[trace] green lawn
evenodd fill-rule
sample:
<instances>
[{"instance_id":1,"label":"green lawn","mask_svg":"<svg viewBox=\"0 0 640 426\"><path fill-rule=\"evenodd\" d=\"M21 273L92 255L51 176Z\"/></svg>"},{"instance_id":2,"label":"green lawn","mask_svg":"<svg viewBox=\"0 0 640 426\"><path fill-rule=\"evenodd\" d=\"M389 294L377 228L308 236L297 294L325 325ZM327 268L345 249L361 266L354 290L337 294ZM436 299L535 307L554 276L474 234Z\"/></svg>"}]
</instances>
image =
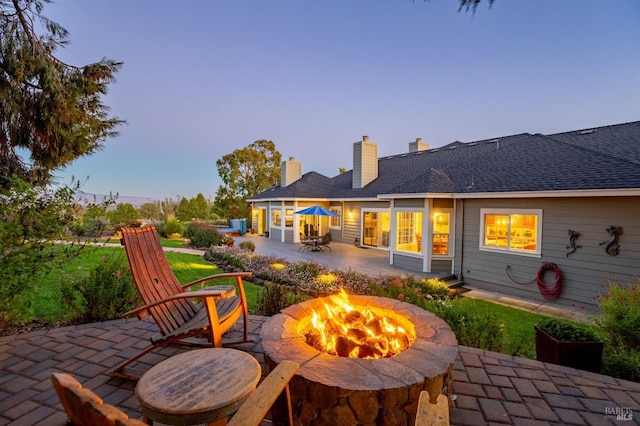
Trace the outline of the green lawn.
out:
<instances>
[{"instance_id":1,"label":"green lawn","mask_svg":"<svg viewBox=\"0 0 640 426\"><path fill-rule=\"evenodd\" d=\"M126 262L126 256L123 249L108 247L85 246L82 255L70 262L62 269L53 271L44 279L39 282L34 292L33 301L25 301L26 310L30 310L30 316L52 322L66 319L64 310L59 303L59 298L61 282L86 271L90 271L101 262L103 258L120 257ZM223 272L214 265L204 260L201 256L188 254L167 252L167 258L176 276L181 283L185 284L197 279ZM250 311L255 308L259 287L251 283L245 282L247 301ZM210 284L236 284L234 279L223 279Z\"/></svg>"},{"instance_id":2,"label":"green lawn","mask_svg":"<svg viewBox=\"0 0 640 426\"><path fill-rule=\"evenodd\" d=\"M64 269L54 271L44 280L40 282L36 291L37 296L31 304L31 316L52 322L65 319L65 314L59 303L60 285L63 280L69 279L73 275L91 270L107 257L118 256L126 262L124 250L120 248L107 247L85 246L82 256L68 263ZM453 302L470 306L481 312L488 311L498 318L504 329L503 352L520 356L535 357L535 334L533 326L543 317L539 315L482 300L462 298ZM222 272L218 267L204 260L201 256L188 254L167 252L166 254L171 266L179 281L184 284L209 275L217 274ZM250 283L245 283L246 294L250 312L255 312L259 287ZM180 240L162 240L164 245L170 244L175 247ZM225 279L215 284L234 284L236 280L230 279Z\"/></svg>"},{"instance_id":3,"label":"green lawn","mask_svg":"<svg viewBox=\"0 0 640 426\"><path fill-rule=\"evenodd\" d=\"M483 311L487 310L498 319L503 326L505 339L502 352L515 355L535 358L535 337L534 324L538 323L544 316L532 313L483 300L466 298L462 297L456 303L472 306L479 311Z\"/></svg>"}]
</instances>

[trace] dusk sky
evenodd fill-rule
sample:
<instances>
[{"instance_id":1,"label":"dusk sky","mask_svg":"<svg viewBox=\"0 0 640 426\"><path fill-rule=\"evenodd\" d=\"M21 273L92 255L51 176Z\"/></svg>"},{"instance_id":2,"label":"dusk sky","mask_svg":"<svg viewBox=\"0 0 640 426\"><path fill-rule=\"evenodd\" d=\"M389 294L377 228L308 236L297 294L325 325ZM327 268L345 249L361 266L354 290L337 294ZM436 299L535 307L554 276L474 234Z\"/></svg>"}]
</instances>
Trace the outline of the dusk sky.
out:
<instances>
[{"instance_id":1,"label":"dusk sky","mask_svg":"<svg viewBox=\"0 0 640 426\"><path fill-rule=\"evenodd\" d=\"M72 175L85 181L83 192L158 198L193 197L199 193L212 200L220 183L215 160L260 139L271 139L284 158L293 157L302 163L303 173L315 171L331 177L342 167L352 169L352 145L365 135L378 144L379 156L408 152L408 143L420 137L435 148L457 140L466 142L525 132L547 134L640 120L640 0L496 0L491 8L484 1L474 13L458 12L458 0L229 0L225 1L97 0L60 0L46 6L43 14L69 30L71 45L57 53L65 62L81 66L105 57L125 62L105 101L114 115L127 121L118 137L105 141L105 150L73 162L59 177L59 183L69 183Z\"/></svg>"}]
</instances>

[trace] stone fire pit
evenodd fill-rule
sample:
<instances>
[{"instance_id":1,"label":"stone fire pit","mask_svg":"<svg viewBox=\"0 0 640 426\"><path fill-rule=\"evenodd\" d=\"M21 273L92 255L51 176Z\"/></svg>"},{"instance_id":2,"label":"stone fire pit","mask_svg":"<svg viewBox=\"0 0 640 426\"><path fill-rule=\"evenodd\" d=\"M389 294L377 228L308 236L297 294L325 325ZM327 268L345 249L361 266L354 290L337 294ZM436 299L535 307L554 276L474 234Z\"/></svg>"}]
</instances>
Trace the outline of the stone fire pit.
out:
<instances>
[{"instance_id":1,"label":"stone fire pit","mask_svg":"<svg viewBox=\"0 0 640 426\"><path fill-rule=\"evenodd\" d=\"M312 311L323 309L324 303L330 303L327 297L314 299L289 307L266 321L262 328L261 335L267 369L272 368L284 359L299 362L301 367L290 383L294 422L298 425L401 425L414 423L420 390L429 390L431 395L441 393L450 397L452 393L452 369L458 350L457 340L450 328L442 319L416 306L393 299L370 296L349 296L350 303L357 307L367 307L409 320L415 326L415 339L407 349L391 358L373 359L363 359L339 357L320 352L307 344L301 332L301 325L307 324ZM277 424L285 419L278 416L283 412L275 407L273 421Z\"/></svg>"}]
</instances>

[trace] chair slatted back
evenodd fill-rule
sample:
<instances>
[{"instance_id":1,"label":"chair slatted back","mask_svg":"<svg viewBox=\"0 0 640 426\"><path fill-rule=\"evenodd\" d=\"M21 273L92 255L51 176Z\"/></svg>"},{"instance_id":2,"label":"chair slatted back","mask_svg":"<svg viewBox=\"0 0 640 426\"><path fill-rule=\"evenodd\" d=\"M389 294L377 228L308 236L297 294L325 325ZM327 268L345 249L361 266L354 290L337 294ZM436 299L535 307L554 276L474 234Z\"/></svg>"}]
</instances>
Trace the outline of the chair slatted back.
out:
<instances>
[{"instance_id":1,"label":"chair slatted back","mask_svg":"<svg viewBox=\"0 0 640 426\"><path fill-rule=\"evenodd\" d=\"M75 425L110 426L143 426L146 424L140 420L130 419L126 413L111 405L104 403L102 399L90 390L83 387L73 376L63 373L53 373L51 376L51 381L58 396L69 419Z\"/></svg>"},{"instance_id":2,"label":"chair slatted back","mask_svg":"<svg viewBox=\"0 0 640 426\"><path fill-rule=\"evenodd\" d=\"M124 245L135 284L145 304L149 304L165 298L182 292L182 286L171 269L160 242L158 234L154 226L148 226L139 228L122 229L122 244ZM197 310L189 299L183 299L154 307L150 309L150 313L163 334L170 333L192 318Z\"/></svg>"}]
</instances>

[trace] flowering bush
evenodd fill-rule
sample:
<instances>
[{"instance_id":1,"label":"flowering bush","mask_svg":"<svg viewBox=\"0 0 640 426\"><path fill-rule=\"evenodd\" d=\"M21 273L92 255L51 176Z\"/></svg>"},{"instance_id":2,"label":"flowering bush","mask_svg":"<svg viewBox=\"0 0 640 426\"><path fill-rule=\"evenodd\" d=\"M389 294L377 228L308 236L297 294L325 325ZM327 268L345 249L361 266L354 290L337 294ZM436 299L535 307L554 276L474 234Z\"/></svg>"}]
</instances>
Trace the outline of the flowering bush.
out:
<instances>
[{"instance_id":1,"label":"flowering bush","mask_svg":"<svg viewBox=\"0 0 640 426\"><path fill-rule=\"evenodd\" d=\"M207 253L207 258L223 261L245 271L252 272L255 277L275 283L281 284L303 290L315 291L321 294L334 293L343 288L350 294L375 295L397 298L400 293L406 295L406 301L417 304L420 299L428 300L443 297L448 294L448 286L439 279L428 279L418 280L412 277L386 276L372 277L350 269L346 271L340 270L333 270L312 260L308 261L291 262L283 258L254 254L238 248L221 246L211 248Z\"/></svg>"},{"instance_id":2,"label":"flowering bush","mask_svg":"<svg viewBox=\"0 0 640 426\"><path fill-rule=\"evenodd\" d=\"M599 305L602 311L602 316L597 320L600 327L617 346L623 346L640 352L640 290L637 278L631 285L626 286L614 280L610 281L607 286L608 292L598 297Z\"/></svg>"},{"instance_id":3,"label":"flowering bush","mask_svg":"<svg viewBox=\"0 0 640 426\"><path fill-rule=\"evenodd\" d=\"M640 381L640 288L638 278L629 285L624 285L614 280L607 282L607 292L597 298L603 315L597 319L596 324L602 334L605 341L605 350L603 356L602 372L609 375L629 380Z\"/></svg>"}]
</instances>

